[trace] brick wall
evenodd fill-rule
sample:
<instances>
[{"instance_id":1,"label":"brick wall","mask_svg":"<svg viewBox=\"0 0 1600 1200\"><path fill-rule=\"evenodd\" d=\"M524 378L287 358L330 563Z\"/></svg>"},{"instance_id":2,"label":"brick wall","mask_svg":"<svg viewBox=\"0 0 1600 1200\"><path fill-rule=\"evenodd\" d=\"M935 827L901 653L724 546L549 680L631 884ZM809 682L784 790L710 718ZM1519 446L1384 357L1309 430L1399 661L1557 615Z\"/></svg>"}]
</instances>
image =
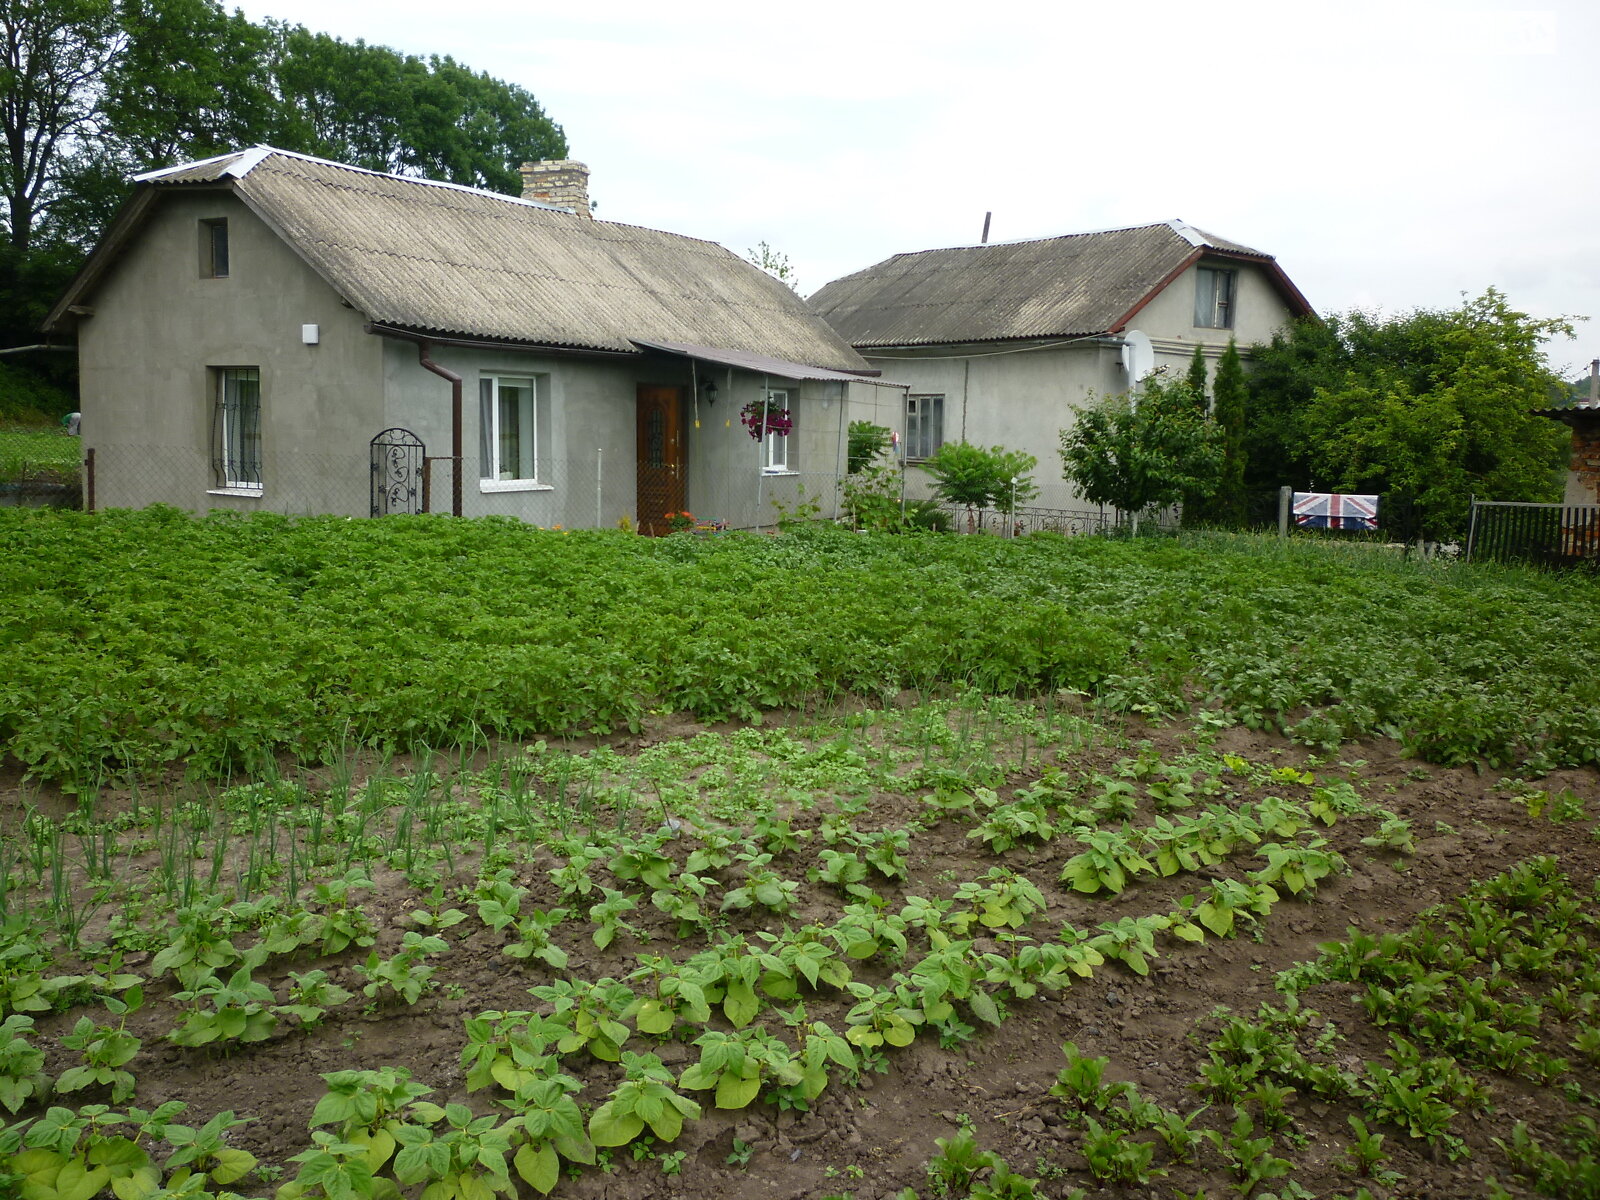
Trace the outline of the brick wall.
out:
<instances>
[{"instance_id":1,"label":"brick wall","mask_svg":"<svg viewBox=\"0 0 1600 1200\"><path fill-rule=\"evenodd\" d=\"M545 160L523 164L520 169L523 180L523 198L570 208L583 217L591 217L588 189L589 170L583 162L568 160Z\"/></svg>"},{"instance_id":2,"label":"brick wall","mask_svg":"<svg viewBox=\"0 0 1600 1200\"><path fill-rule=\"evenodd\" d=\"M1600 504L1600 412L1591 419L1578 419L1573 421L1571 454L1565 500L1567 504Z\"/></svg>"}]
</instances>

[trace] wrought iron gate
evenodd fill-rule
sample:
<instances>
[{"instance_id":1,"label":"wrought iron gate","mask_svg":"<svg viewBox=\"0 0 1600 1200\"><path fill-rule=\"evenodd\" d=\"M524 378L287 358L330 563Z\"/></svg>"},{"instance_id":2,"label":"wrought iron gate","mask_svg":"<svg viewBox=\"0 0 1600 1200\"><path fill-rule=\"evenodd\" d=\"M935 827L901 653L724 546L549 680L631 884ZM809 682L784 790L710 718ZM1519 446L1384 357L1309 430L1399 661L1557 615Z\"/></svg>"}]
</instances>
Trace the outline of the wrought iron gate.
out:
<instances>
[{"instance_id":1,"label":"wrought iron gate","mask_svg":"<svg viewBox=\"0 0 1600 1200\"><path fill-rule=\"evenodd\" d=\"M393 427L381 432L371 440L371 515L375 517L398 514L415 514L422 511L422 490L421 485L425 448L422 440L405 428Z\"/></svg>"}]
</instances>

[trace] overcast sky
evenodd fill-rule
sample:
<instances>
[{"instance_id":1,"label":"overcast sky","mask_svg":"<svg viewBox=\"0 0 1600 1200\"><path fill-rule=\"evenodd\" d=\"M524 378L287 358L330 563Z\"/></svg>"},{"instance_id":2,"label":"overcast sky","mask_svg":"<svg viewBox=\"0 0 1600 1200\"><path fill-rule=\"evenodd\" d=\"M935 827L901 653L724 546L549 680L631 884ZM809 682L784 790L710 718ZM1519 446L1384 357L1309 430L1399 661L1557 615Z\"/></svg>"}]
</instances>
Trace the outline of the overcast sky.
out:
<instances>
[{"instance_id":1,"label":"overcast sky","mask_svg":"<svg viewBox=\"0 0 1600 1200\"><path fill-rule=\"evenodd\" d=\"M392 0L248 0L243 10L419 54L442 54L528 88L566 132L572 156L589 164L598 217L709 238L743 254L763 240L790 257L802 293L899 252L978 242L986 210L994 213L990 240L1014 240L1181 218L1204 230L1272 253L1317 309L1443 307L1495 285L1525 312L1600 316L1600 93L1593 82L1600 4L1563 0L1528 8L1430 0L1089 4L947 3L678 0L674 3ZM1600 320L1550 350L1555 365L1583 364L1600 353Z\"/></svg>"}]
</instances>

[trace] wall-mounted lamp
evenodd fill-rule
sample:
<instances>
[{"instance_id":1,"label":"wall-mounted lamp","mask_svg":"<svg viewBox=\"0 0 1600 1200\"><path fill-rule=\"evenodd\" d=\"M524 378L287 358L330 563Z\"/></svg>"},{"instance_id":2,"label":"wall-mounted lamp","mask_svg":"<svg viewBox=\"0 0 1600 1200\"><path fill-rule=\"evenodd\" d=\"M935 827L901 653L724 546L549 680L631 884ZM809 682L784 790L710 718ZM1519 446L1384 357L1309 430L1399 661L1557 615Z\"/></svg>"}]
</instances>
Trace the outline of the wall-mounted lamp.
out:
<instances>
[{"instance_id":1,"label":"wall-mounted lamp","mask_svg":"<svg viewBox=\"0 0 1600 1200\"><path fill-rule=\"evenodd\" d=\"M707 404L713 405L718 394L718 389L716 384L713 380L708 378L702 385L702 393Z\"/></svg>"}]
</instances>

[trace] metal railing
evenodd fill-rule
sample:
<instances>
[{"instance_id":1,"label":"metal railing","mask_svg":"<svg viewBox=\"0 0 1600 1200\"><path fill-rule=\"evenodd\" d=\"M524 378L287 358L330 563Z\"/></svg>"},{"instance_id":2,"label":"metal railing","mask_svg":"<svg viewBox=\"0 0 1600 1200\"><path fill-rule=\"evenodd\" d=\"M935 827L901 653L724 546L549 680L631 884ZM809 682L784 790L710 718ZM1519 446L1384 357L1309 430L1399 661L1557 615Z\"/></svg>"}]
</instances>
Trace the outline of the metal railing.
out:
<instances>
[{"instance_id":1,"label":"metal railing","mask_svg":"<svg viewBox=\"0 0 1600 1200\"><path fill-rule=\"evenodd\" d=\"M1572 505L1473 500L1466 554L1467 560L1490 560L1556 567L1567 567L1600 562L1600 505Z\"/></svg>"}]
</instances>

